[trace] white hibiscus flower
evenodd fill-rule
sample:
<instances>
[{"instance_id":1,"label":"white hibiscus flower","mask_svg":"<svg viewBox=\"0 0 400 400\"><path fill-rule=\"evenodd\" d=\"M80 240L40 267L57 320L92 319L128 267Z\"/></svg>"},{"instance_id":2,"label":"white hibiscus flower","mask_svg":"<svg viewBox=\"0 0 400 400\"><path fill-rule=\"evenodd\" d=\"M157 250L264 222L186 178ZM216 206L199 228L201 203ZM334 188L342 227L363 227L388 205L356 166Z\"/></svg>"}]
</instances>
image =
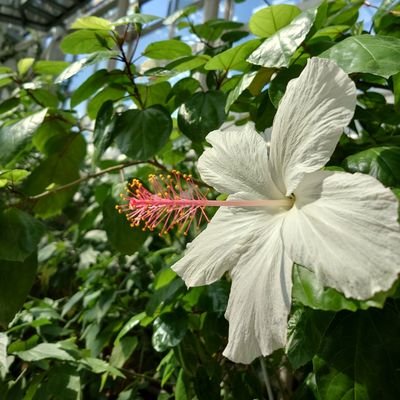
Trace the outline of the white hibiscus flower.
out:
<instances>
[{"instance_id":1,"label":"white hibiscus flower","mask_svg":"<svg viewBox=\"0 0 400 400\"><path fill-rule=\"evenodd\" d=\"M292 266L295 262L310 268L324 285L338 290L348 297L362 300L370 298L377 292L388 290L396 279L400 270L400 232L397 220L398 203L393 193L371 176L321 170L331 156L343 130L352 118L356 102L356 89L354 84L336 64L328 60L312 58L300 76L289 83L274 120L269 155L266 143L251 125L226 131L213 131L206 137L212 147L206 149L199 160L198 168L203 180L220 192L230 194L228 200L241 201L241 206L220 208L205 230L190 244L184 257L171 267L184 279L187 286L210 285L228 272L233 280L226 317L229 321L229 341L223 355L236 362L249 363L260 355L267 355L285 346L287 333L287 320L291 304ZM288 206L281 206L285 198ZM266 200L280 200L275 203Z\"/></svg>"}]
</instances>

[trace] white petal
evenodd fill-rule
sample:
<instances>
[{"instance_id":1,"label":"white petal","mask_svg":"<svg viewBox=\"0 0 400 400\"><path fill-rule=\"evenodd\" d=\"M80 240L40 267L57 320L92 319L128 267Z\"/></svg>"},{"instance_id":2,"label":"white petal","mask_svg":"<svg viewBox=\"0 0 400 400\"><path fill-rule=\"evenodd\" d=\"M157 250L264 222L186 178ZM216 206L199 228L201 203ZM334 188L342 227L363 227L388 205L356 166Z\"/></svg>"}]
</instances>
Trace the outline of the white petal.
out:
<instances>
[{"instance_id":1,"label":"white petal","mask_svg":"<svg viewBox=\"0 0 400 400\"><path fill-rule=\"evenodd\" d=\"M271 143L270 163L272 177L280 190L288 196L293 193L303 176L319 169L324 166L332 154L344 128L350 121L354 112L356 101L356 89L354 84L346 74L332 61L325 59L312 58L298 78L290 81L280 104L274 120Z\"/></svg>"},{"instance_id":2,"label":"white petal","mask_svg":"<svg viewBox=\"0 0 400 400\"><path fill-rule=\"evenodd\" d=\"M203 180L220 192L231 194L239 192L258 193L260 197L275 198L281 198L282 194L279 192L271 179L268 164L268 155L267 144L260 135L256 132L252 123L249 123L244 126L237 128L230 128L225 131L217 130L210 133L206 139L213 146L206 149L200 158L198 164L198 169Z\"/></svg>"},{"instance_id":3,"label":"white petal","mask_svg":"<svg viewBox=\"0 0 400 400\"><path fill-rule=\"evenodd\" d=\"M397 219L398 202L392 192L371 176L360 174L352 174L336 172L319 171L306 176L295 192L296 198L295 206L287 213L283 229L283 236L289 256L296 262L312 269L324 285L339 290L348 297L359 299L368 299L378 292L388 290L397 278L400 271L400 231Z\"/></svg>"},{"instance_id":4,"label":"white petal","mask_svg":"<svg viewBox=\"0 0 400 400\"><path fill-rule=\"evenodd\" d=\"M230 270L235 266L242 255L248 251L254 241L260 236L271 218L264 209L248 209L228 207L221 207L212 219L205 230L190 243L183 258L181 259L171 267L176 273L182 277L188 287L209 284L219 279L226 271Z\"/></svg>"},{"instance_id":5,"label":"white petal","mask_svg":"<svg viewBox=\"0 0 400 400\"><path fill-rule=\"evenodd\" d=\"M258 356L271 354L275 350L285 346L287 333L287 318L290 311L291 295L291 285L292 262L285 254L280 234L283 219L282 215L273 218L269 225L265 226L263 237L253 243L246 253L242 255L237 265L232 271L232 285L226 317L229 321L229 342L224 352L225 356L233 361L247 364L253 361Z\"/></svg>"}]
</instances>

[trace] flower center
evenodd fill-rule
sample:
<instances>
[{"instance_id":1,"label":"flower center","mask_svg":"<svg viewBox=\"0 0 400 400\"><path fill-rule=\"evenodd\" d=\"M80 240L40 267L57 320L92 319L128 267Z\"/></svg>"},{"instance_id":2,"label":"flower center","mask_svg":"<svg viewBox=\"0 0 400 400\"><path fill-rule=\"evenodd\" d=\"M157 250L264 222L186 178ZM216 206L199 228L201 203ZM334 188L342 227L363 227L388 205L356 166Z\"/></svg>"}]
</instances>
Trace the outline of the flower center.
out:
<instances>
[{"instance_id":1,"label":"flower center","mask_svg":"<svg viewBox=\"0 0 400 400\"><path fill-rule=\"evenodd\" d=\"M295 199L291 198L276 200L261 199L257 200L208 200L195 183L191 175L182 174L174 170L171 175L149 175L149 183L151 190L147 189L139 180L135 179L127 186L127 195L120 194L127 203L115 206L118 211L125 214L132 227L143 224L143 230L148 229L153 231L157 226L161 227L160 235L166 233L175 226L179 226L186 236L194 220L198 227L204 218L209 223L209 219L205 211L205 207L272 207L288 209L292 207Z\"/></svg>"}]
</instances>

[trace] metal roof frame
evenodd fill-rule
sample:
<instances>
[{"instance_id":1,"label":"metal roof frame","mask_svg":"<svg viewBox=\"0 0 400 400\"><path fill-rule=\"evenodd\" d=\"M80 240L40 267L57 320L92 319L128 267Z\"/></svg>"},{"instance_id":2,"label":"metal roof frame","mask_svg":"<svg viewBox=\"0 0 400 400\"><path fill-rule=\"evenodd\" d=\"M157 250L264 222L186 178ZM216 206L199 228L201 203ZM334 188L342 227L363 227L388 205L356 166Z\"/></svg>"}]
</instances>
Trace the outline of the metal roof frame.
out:
<instances>
[{"instance_id":1,"label":"metal roof frame","mask_svg":"<svg viewBox=\"0 0 400 400\"><path fill-rule=\"evenodd\" d=\"M60 25L63 21L80 8L86 5L91 0L69 0L65 1L61 0L0 0L0 21L7 22L24 27L28 27L43 31L48 31L52 26Z\"/></svg>"}]
</instances>

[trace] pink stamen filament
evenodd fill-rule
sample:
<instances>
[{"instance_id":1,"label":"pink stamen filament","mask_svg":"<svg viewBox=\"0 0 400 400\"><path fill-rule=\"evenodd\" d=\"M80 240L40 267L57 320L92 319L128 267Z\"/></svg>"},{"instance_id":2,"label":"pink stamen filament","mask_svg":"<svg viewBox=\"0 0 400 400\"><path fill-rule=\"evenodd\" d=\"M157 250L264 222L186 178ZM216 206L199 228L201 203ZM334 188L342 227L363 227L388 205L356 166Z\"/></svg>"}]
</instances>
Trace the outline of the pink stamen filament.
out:
<instances>
[{"instance_id":1,"label":"pink stamen filament","mask_svg":"<svg viewBox=\"0 0 400 400\"><path fill-rule=\"evenodd\" d=\"M151 175L149 177L149 182L154 193L145 188L141 182L134 179L127 189L128 195L121 195L127 202L123 205L117 206L118 211L125 214L132 226L138 226L144 222L144 229L154 230L157 226L161 226L161 230L160 235L167 232L175 226L180 226L180 230L187 234L192 223L198 214L197 226L199 226L203 218L209 223L209 219L205 211L205 207L286 207L290 208L293 204L293 199L268 200L264 199L260 200L228 200L224 201L216 200L208 200L193 181L190 175L182 175L177 171L173 171L172 176L168 175L168 177Z\"/></svg>"}]
</instances>

